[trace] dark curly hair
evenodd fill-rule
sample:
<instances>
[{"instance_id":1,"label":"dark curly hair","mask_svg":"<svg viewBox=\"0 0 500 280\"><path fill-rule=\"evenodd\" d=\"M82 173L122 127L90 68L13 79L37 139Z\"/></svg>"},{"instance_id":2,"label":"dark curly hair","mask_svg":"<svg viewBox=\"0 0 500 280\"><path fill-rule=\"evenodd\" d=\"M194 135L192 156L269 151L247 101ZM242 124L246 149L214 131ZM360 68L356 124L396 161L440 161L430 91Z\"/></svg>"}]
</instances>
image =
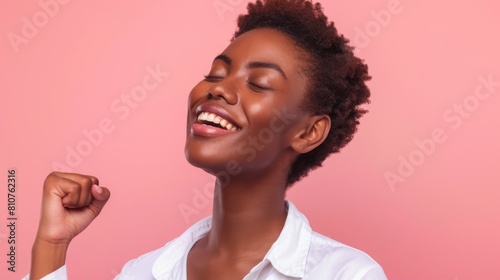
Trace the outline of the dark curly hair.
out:
<instances>
[{"instance_id":1,"label":"dark curly hair","mask_svg":"<svg viewBox=\"0 0 500 280\"><path fill-rule=\"evenodd\" d=\"M247 5L248 14L238 16L238 28L232 40L252 29L264 27L277 29L290 37L302 51L306 51L308 58L305 64L309 74L308 89L304 102L304 109L315 114L328 114L331 119L331 126L328 136L322 144L310 152L299 155L289 170L286 185L288 187L306 176L310 170L320 167L322 163L330 154L339 152L343 147L351 141L359 123L359 118L368 111L359 107L363 104L369 102L370 92L365 82L371 79L368 73L368 68L364 61L354 55L354 48L348 44L349 40L339 34L333 22L329 22L323 12L320 3L314 3L304 0L260 0Z\"/></svg>"}]
</instances>

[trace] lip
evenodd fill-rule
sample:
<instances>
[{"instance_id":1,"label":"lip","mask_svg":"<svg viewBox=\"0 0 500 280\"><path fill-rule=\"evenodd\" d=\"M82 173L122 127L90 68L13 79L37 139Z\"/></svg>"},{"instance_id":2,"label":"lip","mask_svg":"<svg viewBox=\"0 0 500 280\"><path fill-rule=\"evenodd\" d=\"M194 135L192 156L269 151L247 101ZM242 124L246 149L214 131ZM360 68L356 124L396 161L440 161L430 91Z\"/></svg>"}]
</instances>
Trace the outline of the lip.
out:
<instances>
[{"instance_id":1,"label":"lip","mask_svg":"<svg viewBox=\"0 0 500 280\"><path fill-rule=\"evenodd\" d=\"M195 123L191 126L191 130L193 134L201 136L210 137L214 137L223 136L235 133L237 133L237 131L233 131L219 128L205 124Z\"/></svg>"},{"instance_id":2,"label":"lip","mask_svg":"<svg viewBox=\"0 0 500 280\"><path fill-rule=\"evenodd\" d=\"M231 116L224 108L211 104L205 103L198 106L195 111L195 118L201 113L204 112L212 113L217 115L225 119L234 125L235 125L238 130L242 128L241 127ZM196 119L195 119L195 124L196 122L197 124Z\"/></svg>"}]
</instances>

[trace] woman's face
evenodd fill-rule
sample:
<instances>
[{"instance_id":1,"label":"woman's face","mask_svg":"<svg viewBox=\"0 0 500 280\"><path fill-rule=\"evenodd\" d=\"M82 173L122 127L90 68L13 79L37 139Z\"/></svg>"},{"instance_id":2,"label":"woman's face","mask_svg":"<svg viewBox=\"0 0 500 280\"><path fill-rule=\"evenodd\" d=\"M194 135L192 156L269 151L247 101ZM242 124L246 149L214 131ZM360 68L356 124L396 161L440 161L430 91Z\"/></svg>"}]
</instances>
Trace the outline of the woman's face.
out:
<instances>
[{"instance_id":1,"label":"woman's face","mask_svg":"<svg viewBox=\"0 0 500 280\"><path fill-rule=\"evenodd\" d=\"M304 55L287 36L276 30L268 28L258 28L245 33L233 41L220 55L215 58L206 78L198 83L191 91L188 101L187 134L185 150L187 160L193 165L201 168L214 175L222 171L234 176L246 172L250 174L264 170L272 165L283 161L283 154L291 152L289 148L291 136L307 115L301 108L307 84L304 68L300 61L304 59Z\"/></svg>"}]
</instances>

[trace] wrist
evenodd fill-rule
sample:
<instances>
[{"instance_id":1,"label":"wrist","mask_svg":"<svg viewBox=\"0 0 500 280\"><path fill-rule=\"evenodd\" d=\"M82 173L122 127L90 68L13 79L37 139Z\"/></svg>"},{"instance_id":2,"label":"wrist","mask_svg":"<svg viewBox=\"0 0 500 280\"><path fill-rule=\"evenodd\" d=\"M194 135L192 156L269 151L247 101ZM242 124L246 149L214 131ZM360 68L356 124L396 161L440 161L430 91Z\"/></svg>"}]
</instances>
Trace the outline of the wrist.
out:
<instances>
[{"instance_id":1,"label":"wrist","mask_svg":"<svg viewBox=\"0 0 500 280\"><path fill-rule=\"evenodd\" d=\"M40 249L49 250L46 252L52 252L56 254L59 254L63 252L66 253L68 246L69 248L70 241L68 240L51 240L47 239L37 236L34 242L32 249L32 251Z\"/></svg>"},{"instance_id":2,"label":"wrist","mask_svg":"<svg viewBox=\"0 0 500 280\"><path fill-rule=\"evenodd\" d=\"M63 237L58 237L48 234L44 234L39 231L40 232L37 232L33 246L37 245L50 247L59 248L68 247L72 239L71 238Z\"/></svg>"},{"instance_id":3,"label":"wrist","mask_svg":"<svg viewBox=\"0 0 500 280\"><path fill-rule=\"evenodd\" d=\"M39 279L54 271L55 271L64 265L69 244L69 242L53 242L44 240L37 237L33 245L32 250L32 263L30 275L31 279Z\"/></svg>"}]
</instances>

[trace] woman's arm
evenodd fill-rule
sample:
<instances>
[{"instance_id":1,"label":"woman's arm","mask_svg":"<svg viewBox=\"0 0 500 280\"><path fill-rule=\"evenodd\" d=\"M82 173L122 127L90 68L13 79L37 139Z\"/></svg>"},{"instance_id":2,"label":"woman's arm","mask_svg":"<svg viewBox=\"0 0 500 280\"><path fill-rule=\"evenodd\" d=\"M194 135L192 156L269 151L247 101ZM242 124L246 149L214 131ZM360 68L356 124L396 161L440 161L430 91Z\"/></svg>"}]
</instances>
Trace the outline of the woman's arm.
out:
<instances>
[{"instance_id":1,"label":"woman's arm","mask_svg":"<svg viewBox=\"0 0 500 280\"><path fill-rule=\"evenodd\" d=\"M65 264L66 253L71 240L84 230L99 214L111 195L107 188L99 187L99 183L98 179L92 176L71 173L53 172L46 178L43 188L42 205L40 222L35 241L32 250L32 261L31 266L30 279L39 279L48 274L56 270Z\"/></svg>"},{"instance_id":2,"label":"woman's arm","mask_svg":"<svg viewBox=\"0 0 500 280\"><path fill-rule=\"evenodd\" d=\"M66 254L69 244L51 244L37 239L34 243L32 250L32 259L31 268L30 279L39 279L48 274L55 271L64 265L65 263Z\"/></svg>"}]
</instances>

